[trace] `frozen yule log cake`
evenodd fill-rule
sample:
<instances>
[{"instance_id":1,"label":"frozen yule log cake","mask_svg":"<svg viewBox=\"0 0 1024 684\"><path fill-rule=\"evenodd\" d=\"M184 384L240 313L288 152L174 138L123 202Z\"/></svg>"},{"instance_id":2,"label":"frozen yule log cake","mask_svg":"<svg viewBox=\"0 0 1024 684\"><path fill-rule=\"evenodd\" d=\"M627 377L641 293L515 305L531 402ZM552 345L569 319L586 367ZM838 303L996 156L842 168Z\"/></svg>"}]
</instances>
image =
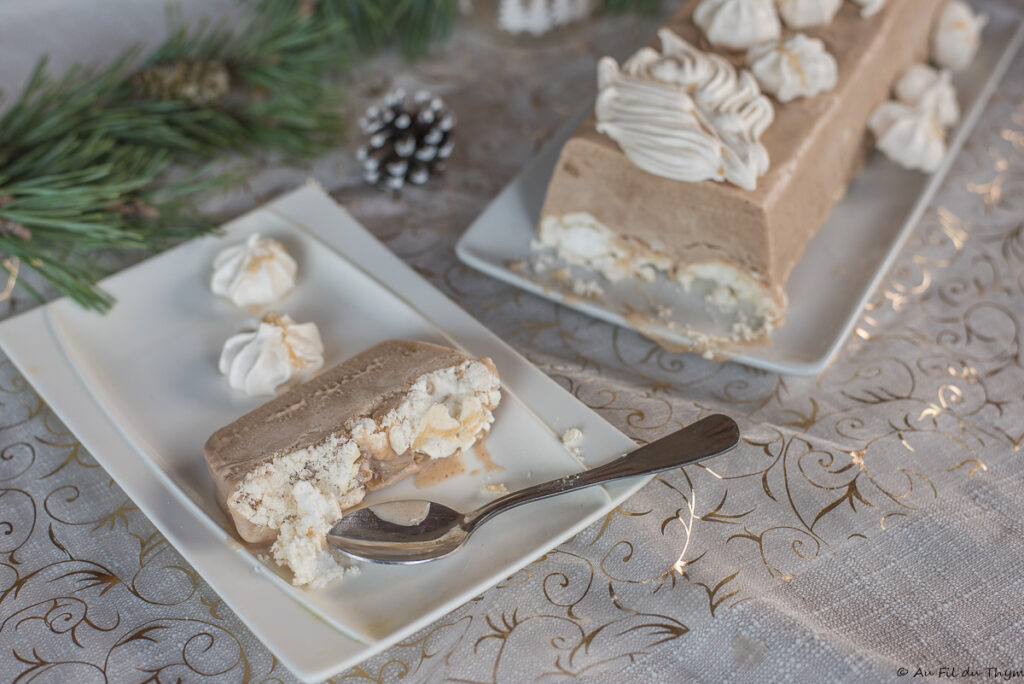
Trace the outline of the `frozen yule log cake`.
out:
<instances>
[{"instance_id":1,"label":"frozen yule log cake","mask_svg":"<svg viewBox=\"0 0 1024 684\"><path fill-rule=\"evenodd\" d=\"M887 0L884 5L830 2L830 12L801 17L799 33L778 23L772 0L700 0L685 4L660 33L657 41L620 65L608 57L598 64L599 93L594 116L584 122L562 149L543 205L535 248L552 250L566 262L591 268L608 279L669 277L686 289L701 279L711 308L751 311L747 324L734 326L736 340L761 341L785 319L785 283L807 244L863 164L868 149L867 120L876 107L888 99L892 85L911 64L927 59L931 27L945 0ZM741 48L723 43L746 36L751 40ZM721 32L716 19L733 28Z\"/></svg>"},{"instance_id":2,"label":"frozen yule log cake","mask_svg":"<svg viewBox=\"0 0 1024 684\"><path fill-rule=\"evenodd\" d=\"M448 457L473 446L489 432L500 397L500 380L491 359L476 360L456 350L416 341L392 340L377 345L281 395L213 434L205 445L205 457L221 503L227 509L242 539L255 544L273 541L272 555L279 564L292 569L294 585L322 586L345 572L326 545L325 535L346 509L359 503L367 491L376 490L416 472L424 461Z\"/></svg>"}]
</instances>

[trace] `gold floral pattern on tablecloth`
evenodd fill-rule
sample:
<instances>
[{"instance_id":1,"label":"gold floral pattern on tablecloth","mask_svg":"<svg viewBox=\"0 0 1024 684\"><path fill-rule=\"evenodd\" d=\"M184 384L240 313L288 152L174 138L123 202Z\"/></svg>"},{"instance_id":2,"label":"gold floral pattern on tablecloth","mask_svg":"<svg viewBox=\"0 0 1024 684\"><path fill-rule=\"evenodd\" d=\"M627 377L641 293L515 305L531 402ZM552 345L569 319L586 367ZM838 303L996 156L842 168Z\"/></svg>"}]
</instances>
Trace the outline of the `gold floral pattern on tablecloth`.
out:
<instances>
[{"instance_id":1,"label":"gold floral pattern on tablecloth","mask_svg":"<svg viewBox=\"0 0 1024 684\"><path fill-rule=\"evenodd\" d=\"M870 555L872 540L928 506L941 506L948 493L1018 455L1024 440L1024 359L1021 347L1024 289L1024 56L1018 59L933 204L868 306L837 361L817 378L792 378L665 351L639 335L580 315L483 277L457 262L451 250L460 231L592 87L590 83L538 78L538 65L555 64L566 74L586 75L606 42L624 50L650 27L623 32L620 18L573 31L561 51L548 46L529 51L460 39L461 56L429 61L412 69L410 79L435 87L460 111L460 148L442 192L412 189L399 203L341 179L359 176L346 153L309 169L394 250L591 408L640 442L653 440L712 411L724 411L740 420L744 444L732 456L660 476L606 518L413 637L333 679L337 682L431 681L496 682L542 681L612 673L642 658L662 658L704 625L797 576L836 549L858 544ZM19 681L292 681L292 677L242 625L81 447L7 361L0 365L0 673ZM738 663L760 659L765 644L749 640L731 644ZM478 81L489 68L502 75L489 88ZM519 149L523 137L535 141L534 149Z\"/></svg>"}]
</instances>

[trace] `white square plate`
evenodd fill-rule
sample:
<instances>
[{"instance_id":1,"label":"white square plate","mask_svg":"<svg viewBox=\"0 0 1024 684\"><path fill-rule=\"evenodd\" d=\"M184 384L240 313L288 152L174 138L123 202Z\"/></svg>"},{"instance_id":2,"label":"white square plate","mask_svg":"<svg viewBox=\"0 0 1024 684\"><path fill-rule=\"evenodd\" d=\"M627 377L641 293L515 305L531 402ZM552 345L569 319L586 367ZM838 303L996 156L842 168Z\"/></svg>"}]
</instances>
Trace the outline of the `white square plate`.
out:
<instances>
[{"instance_id":1,"label":"white square plate","mask_svg":"<svg viewBox=\"0 0 1024 684\"><path fill-rule=\"evenodd\" d=\"M828 365L854 326L862 308L887 271L931 199L1024 38L1021 14L999 4L975 2L976 7L990 16L979 55L969 69L953 77L964 116L949 138L949 154L939 171L931 176L902 169L876 153L810 243L786 284L789 305L786 323L777 330L768 344L757 346L723 346L710 350L718 357L775 372L808 375L818 374ZM589 110L567 124L477 218L458 243L456 252L462 261L487 274L600 319L636 330L671 347L692 348L693 340L684 331L722 335L730 322L715 319L707 312L697 288L687 294L663 278L650 283L632 279L611 283L581 267L569 267L574 277L598 283L605 291L601 298L587 299L565 293L565 286L554 277L555 266L540 274L511 270L510 263L530 260L530 244L559 152ZM656 314L659 304L672 311L672 316L661 321Z\"/></svg>"},{"instance_id":2,"label":"white square plate","mask_svg":"<svg viewBox=\"0 0 1024 684\"><path fill-rule=\"evenodd\" d=\"M263 402L234 395L215 367L222 342L250 318L209 292L211 260L218 250L255 232L280 240L299 261L299 285L277 308L299 320L317 322L326 346L325 365L330 366L385 338L406 337L456 346L476 356L491 356L503 378L503 398L487 448L504 472L488 472L466 454L467 473L424 491L407 481L373 495L378 501L420 493L465 511L484 502L483 484L502 483L512 490L581 469L556 436L569 427L583 428L586 461L595 465L619 456L635 445L511 349L397 258L320 190L309 185L225 226L225 239L196 239L122 272L102 283L119 300L112 312L102 317L61 299L0 324L0 344L41 395L132 499L251 629L297 676L310 681L323 679L397 642L472 598L597 519L642 485L639 480L587 490L520 508L489 522L458 555L433 563L411 567L363 565L362 572L321 590L294 589L276 568L263 564L235 539L234 530L217 505L202 454L207 435Z\"/></svg>"}]
</instances>

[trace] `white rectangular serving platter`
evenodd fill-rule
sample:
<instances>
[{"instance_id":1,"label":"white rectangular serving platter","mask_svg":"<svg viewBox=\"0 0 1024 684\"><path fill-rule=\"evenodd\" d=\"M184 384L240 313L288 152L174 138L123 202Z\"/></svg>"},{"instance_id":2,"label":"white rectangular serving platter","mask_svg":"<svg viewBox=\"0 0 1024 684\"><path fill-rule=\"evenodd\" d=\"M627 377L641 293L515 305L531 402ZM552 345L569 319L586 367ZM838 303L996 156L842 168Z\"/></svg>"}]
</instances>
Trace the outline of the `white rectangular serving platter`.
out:
<instances>
[{"instance_id":1,"label":"white rectangular serving platter","mask_svg":"<svg viewBox=\"0 0 1024 684\"><path fill-rule=\"evenodd\" d=\"M425 490L407 481L372 495L377 501L425 494L464 511L487 501L482 485L502 483L511 490L580 470L581 466L562 446L557 436L572 426L584 430L583 455L591 466L613 459L634 446L632 441L596 415L414 272L317 187L306 186L224 226L225 237L194 240L107 279L103 285L119 302L105 317L82 309L63 299L0 323L0 345L32 385L138 506L246 624L294 674L306 681L319 681L390 646L446 614L593 522L643 485L645 478L587 490L517 509L488 523L459 554L438 562L411 567L363 565L360 572L320 590L296 589L272 563L266 564L236 540L232 526L217 505L203 457L203 443L212 432L263 402L234 394L216 368L221 343L251 318L208 291L212 257L218 250L255 232L280 240L299 263L299 283L276 309L302 322L317 322L325 344L325 366L330 366L385 338L404 337L446 344L493 359L502 376L503 398L486 448L505 472L487 472L471 453L464 456L467 473Z\"/></svg>"},{"instance_id":2,"label":"white rectangular serving platter","mask_svg":"<svg viewBox=\"0 0 1024 684\"><path fill-rule=\"evenodd\" d=\"M950 133L948 154L941 168L931 176L902 169L876 152L810 243L786 285L789 304L786 323L775 331L769 343L757 346L721 345L710 350L714 356L779 373L816 375L826 368L852 330L863 307L888 270L911 231L918 222L1024 39L1021 13L996 3L974 2L975 7L989 16L979 55L970 68L953 77L963 115L959 124ZM688 294L662 277L651 283L630 279L612 283L584 269L559 262L542 273L510 268L510 264L528 262L535 253L530 248L547 188L561 149L589 111L569 122L475 220L457 244L458 258L477 270L597 318L636 330L670 347L692 348L694 333L722 334L730 323L708 314L698 287ZM603 296L588 299L568 293L553 271L567 267L574 278L597 283L605 290ZM673 312L666 318L658 318L657 310Z\"/></svg>"}]
</instances>

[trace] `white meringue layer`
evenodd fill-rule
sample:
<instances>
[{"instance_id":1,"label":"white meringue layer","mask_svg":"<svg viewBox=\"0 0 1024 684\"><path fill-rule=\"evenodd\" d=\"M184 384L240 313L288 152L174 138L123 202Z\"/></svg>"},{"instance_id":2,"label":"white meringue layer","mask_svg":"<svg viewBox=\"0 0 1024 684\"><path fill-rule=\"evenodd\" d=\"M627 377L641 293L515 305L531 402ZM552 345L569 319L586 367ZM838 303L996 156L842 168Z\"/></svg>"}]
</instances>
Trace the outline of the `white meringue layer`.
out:
<instances>
[{"instance_id":1,"label":"white meringue layer","mask_svg":"<svg viewBox=\"0 0 1024 684\"><path fill-rule=\"evenodd\" d=\"M744 50L762 42L779 39L781 32L781 25L773 0L702 0L695 10L693 17L694 23L701 28L708 40L714 45L739 50Z\"/></svg>"},{"instance_id":2,"label":"white meringue layer","mask_svg":"<svg viewBox=\"0 0 1024 684\"><path fill-rule=\"evenodd\" d=\"M232 388L249 396L272 395L282 386L307 379L323 365L323 345L316 323L296 324L288 315L280 316L271 313L264 316L255 330L242 332L231 337L225 343L218 363L220 372L226 376Z\"/></svg>"},{"instance_id":3,"label":"white meringue layer","mask_svg":"<svg viewBox=\"0 0 1024 684\"><path fill-rule=\"evenodd\" d=\"M241 308L262 307L275 303L295 287L297 264L280 243L272 239L262 239L259 234L253 234L243 243L230 246L220 251L214 259L211 286L212 293L225 297Z\"/></svg>"},{"instance_id":4,"label":"white meringue layer","mask_svg":"<svg viewBox=\"0 0 1024 684\"><path fill-rule=\"evenodd\" d=\"M838 69L836 60L826 49L823 41L797 34L781 43L767 43L756 46L747 53L747 63L762 89L773 95L781 102L787 102L802 97L811 97L833 89L836 85Z\"/></svg>"}]
</instances>

